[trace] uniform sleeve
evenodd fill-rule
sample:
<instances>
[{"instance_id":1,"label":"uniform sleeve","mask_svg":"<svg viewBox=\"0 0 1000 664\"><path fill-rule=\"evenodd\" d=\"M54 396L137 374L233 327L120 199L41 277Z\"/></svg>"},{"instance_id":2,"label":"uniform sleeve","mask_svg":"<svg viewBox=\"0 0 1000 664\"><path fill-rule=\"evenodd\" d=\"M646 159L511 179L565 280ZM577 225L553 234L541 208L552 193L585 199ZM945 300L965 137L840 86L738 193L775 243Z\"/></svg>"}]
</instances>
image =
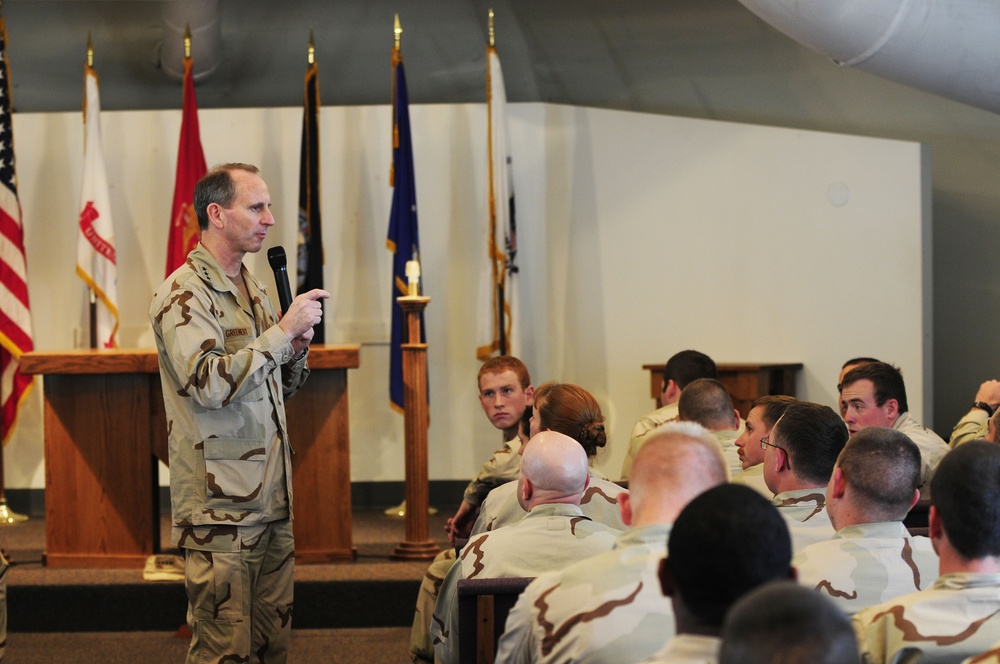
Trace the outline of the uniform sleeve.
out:
<instances>
[{"instance_id":1,"label":"uniform sleeve","mask_svg":"<svg viewBox=\"0 0 1000 664\"><path fill-rule=\"evenodd\" d=\"M984 410L977 408L973 408L960 419L953 429L951 436L948 443L952 449L963 443L982 438L988 433L987 423L989 418L988 414Z\"/></svg>"},{"instance_id":2,"label":"uniform sleeve","mask_svg":"<svg viewBox=\"0 0 1000 664\"><path fill-rule=\"evenodd\" d=\"M294 352L285 332L274 325L242 347L240 337L229 330L230 337L219 322L219 316L229 313L220 309L220 304L212 301L208 293L182 288L171 292L158 312L153 315L154 332L162 339L162 350L160 356L161 368L173 374L181 392L206 409L221 408L263 386L272 372L292 360ZM302 380L300 367L298 373L292 370L290 378L296 381Z\"/></svg>"},{"instance_id":3,"label":"uniform sleeve","mask_svg":"<svg viewBox=\"0 0 1000 664\"><path fill-rule=\"evenodd\" d=\"M503 448L496 450L493 455L482 467L479 472L469 484L466 489L463 498L473 506L479 507L490 491L504 483L517 479L520 467L520 457L508 441Z\"/></svg>"},{"instance_id":4,"label":"uniform sleeve","mask_svg":"<svg viewBox=\"0 0 1000 664\"><path fill-rule=\"evenodd\" d=\"M308 346L300 358L291 360L282 366L282 384L283 394L286 399L291 397L302 387L310 372L307 364L308 350Z\"/></svg>"},{"instance_id":5,"label":"uniform sleeve","mask_svg":"<svg viewBox=\"0 0 1000 664\"><path fill-rule=\"evenodd\" d=\"M431 621L430 634L436 657L435 659L443 664L459 664L459 640L458 629L459 623L457 586L459 579L464 579L462 561L458 559L448 572L441 585Z\"/></svg>"}]
</instances>

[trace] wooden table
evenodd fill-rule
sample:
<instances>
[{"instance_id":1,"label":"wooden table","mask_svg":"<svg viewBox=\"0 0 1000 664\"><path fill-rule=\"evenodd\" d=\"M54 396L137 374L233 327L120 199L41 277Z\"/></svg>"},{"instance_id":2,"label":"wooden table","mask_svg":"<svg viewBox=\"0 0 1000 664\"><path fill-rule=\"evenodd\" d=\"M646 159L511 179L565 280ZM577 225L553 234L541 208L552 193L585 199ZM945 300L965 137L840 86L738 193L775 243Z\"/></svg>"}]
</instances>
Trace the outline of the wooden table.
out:
<instances>
[{"instance_id":1,"label":"wooden table","mask_svg":"<svg viewBox=\"0 0 1000 664\"><path fill-rule=\"evenodd\" d=\"M46 477L46 564L55 567L142 567L149 555L159 551L160 543L157 457L168 463L166 427L156 352L152 349L118 349L26 353L21 360L21 372L44 375L44 422ZM312 372L303 389L287 402L286 413L293 448L296 554L297 562L352 560L347 369L359 367L359 346L313 346L308 360Z\"/></svg>"},{"instance_id":2,"label":"wooden table","mask_svg":"<svg viewBox=\"0 0 1000 664\"><path fill-rule=\"evenodd\" d=\"M725 385L733 400L734 405L744 419L748 416L751 403L758 397L768 395L786 395L795 396L795 373L804 366L800 363L728 363L717 365L720 381ZM664 364L644 364L642 367L650 373L650 393L659 408Z\"/></svg>"}]
</instances>

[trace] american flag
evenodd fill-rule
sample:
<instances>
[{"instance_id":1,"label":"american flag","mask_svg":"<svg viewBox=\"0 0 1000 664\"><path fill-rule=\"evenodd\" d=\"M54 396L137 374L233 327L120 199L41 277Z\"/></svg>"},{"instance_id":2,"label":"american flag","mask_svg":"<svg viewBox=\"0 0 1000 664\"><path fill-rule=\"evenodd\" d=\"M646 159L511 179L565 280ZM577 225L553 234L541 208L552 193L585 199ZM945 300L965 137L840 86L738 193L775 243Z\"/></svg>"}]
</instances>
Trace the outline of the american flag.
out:
<instances>
[{"instance_id":1,"label":"american flag","mask_svg":"<svg viewBox=\"0 0 1000 664\"><path fill-rule=\"evenodd\" d=\"M8 440L13 430L21 403L32 385L32 377L19 374L19 361L22 353L31 351L33 347L21 211L17 190L12 129L8 66L6 56L7 35L5 22L0 17L0 408L2 416L0 424L4 444Z\"/></svg>"}]
</instances>

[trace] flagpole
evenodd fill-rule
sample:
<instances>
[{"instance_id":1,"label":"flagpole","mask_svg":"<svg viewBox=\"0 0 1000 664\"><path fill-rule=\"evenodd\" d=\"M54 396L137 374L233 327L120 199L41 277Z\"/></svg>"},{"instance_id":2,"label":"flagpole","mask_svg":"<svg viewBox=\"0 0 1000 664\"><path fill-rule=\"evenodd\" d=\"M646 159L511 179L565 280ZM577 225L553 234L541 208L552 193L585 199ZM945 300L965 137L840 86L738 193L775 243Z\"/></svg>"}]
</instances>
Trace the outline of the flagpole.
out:
<instances>
[{"instance_id":1,"label":"flagpole","mask_svg":"<svg viewBox=\"0 0 1000 664\"><path fill-rule=\"evenodd\" d=\"M94 349L98 348L97 296L93 287L88 286L89 302L89 338L90 348ZM87 67L92 69L94 62L94 53L91 34L88 30L87 49Z\"/></svg>"}]
</instances>

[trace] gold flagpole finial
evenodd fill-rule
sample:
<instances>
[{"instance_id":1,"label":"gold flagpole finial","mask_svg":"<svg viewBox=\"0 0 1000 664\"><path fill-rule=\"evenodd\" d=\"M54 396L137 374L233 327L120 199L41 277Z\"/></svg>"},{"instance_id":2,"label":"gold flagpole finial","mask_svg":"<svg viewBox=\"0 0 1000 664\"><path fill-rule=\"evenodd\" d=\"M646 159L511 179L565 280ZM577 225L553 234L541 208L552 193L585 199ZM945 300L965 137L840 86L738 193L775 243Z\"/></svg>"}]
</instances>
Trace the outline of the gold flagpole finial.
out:
<instances>
[{"instance_id":1,"label":"gold flagpole finial","mask_svg":"<svg viewBox=\"0 0 1000 664\"><path fill-rule=\"evenodd\" d=\"M494 12L491 7L488 12L488 36L489 40L488 42L490 47L495 47L495 35L494 16Z\"/></svg>"},{"instance_id":2,"label":"gold flagpole finial","mask_svg":"<svg viewBox=\"0 0 1000 664\"><path fill-rule=\"evenodd\" d=\"M185 29L184 38L184 59L191 59L191 43L192 39L189 24L186 24Z\"/></svg>"},{"instance_id":3,"label":"gold flagpole finial","mask_svg":"<svg viewBox=\"0 0 1000 664\"><path fill-rule=\"evenodd\" d=\"M315 48L313 31L311 29L310 31L308 47L307 61L310 66L315 63Z\"/></svg>"},{"instance_id":4,"label":"gold flagpole finial","mask_svg":"<svg viewBox=\"0 0 1000 664\"><path fill-rule=\"evenodd\" d=\"M94 52L90 30L88 32L87 47L87 66L93 69L94 59Z\"/></svg>"},{"instance_id":5,"label":"gold flagpole finial","mask_svg":"<svg viewBox=\"0 0 1000 664\"><path fill-rule=\"evenodd\" d=\"M394 44L396 49L400 48L402 30L399 19L398 14L396 12L394 22Z\"/></svg>"}]
</instances>

